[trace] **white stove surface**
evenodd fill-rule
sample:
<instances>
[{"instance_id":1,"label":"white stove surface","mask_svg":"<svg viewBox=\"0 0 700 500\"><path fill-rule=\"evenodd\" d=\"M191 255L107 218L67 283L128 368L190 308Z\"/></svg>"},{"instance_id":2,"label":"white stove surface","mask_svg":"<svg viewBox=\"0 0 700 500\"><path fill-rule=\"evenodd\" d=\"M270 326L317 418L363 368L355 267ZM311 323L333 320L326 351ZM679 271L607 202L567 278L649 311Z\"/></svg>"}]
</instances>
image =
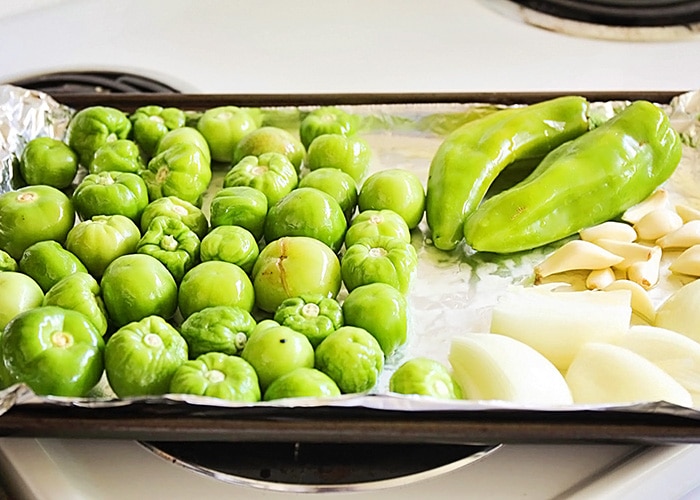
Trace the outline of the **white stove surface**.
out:
<instances>
[{"instance_id":1,"label":"white stove surface","mask_svg":"<svg viewBox=\"0 0 700 500\"><path fill-rule=\"evenodd\" d=\"M489 9L489 0L391 0L319 1L309 0L225 1L145 0L0 0L0 83L45 72L73 70L114 70L138 73L161 80L185 92L228 93L469 92L623 90L688 90L700 87L700 39L651 43L596 40L543 31ZM443 498L693 498L700 479L695 471L700 463L699 446L638 447L631 445L521 446L505 446L479 462L448 474L407 486L372 493L324 494L325 498L419 499L438 494ZM0 438L0 476L12 489L13 498L63 499L170 498L293 498L301 495L268 492L216 481L164 461L131 441L72 440Z\"/></svg>"}]
</instances>

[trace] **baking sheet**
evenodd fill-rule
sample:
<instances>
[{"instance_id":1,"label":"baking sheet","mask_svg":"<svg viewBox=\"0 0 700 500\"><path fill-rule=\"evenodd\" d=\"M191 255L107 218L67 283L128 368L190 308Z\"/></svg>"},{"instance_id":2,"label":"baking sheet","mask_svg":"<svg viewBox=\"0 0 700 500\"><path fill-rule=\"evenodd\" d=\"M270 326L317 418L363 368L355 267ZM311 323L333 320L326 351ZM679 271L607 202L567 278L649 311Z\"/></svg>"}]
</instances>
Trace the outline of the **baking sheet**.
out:
<instances>
[{"instance_id":1,"label":"baking sheet","mask_svg":"<svg viewBox=\"0 0 700 500\"><path fill-rule=\"evenodd\" d=\"M429 398L385 394L390 374L404 360L421 354L446 363L450 338L466 331L488 331L489 310L510 283L529 283L533 267L551 247L513 256L476 256L463 246L450 253L438 251L426 241L427 229L424 222L412 238L420 257L417 280L409 297L411 313L408 343L390 359L373 394L345 396L321 403L311 398L248 405L184 395L116 400L105 385L89 399L38 397L21 384L0 392L0 434L9 435L136 438L153 440L192 439L245 440L255 439L357 440L470 443L635 440L659 442L700 442L700 412L663 403L614 406L525 407L505 402L446 401ZM32 123L31 129L18 134L15 124L5 137L18 138L11 145L5 138L5 155L0 161L15 162L19 150L39 130L42 119L55 128L49 134L59 137L64 132L65 118L73 109L97 104L110 105L129 111L146 104L173 105L195 111L219 105L264 106L269 123L292 128L311 106L336 104L364 117L363 136L374 150L373 170L398 167L414 171L425 183L431 158L447 132L464 122L504 106L525 104L554 97L556 94L511 94L262 96L114 95L61 96L62 101L32 113L22 113L18 106L9 117L21 117L17 123ZM594 112L601 121L629 100L645 98L663 105L686 142L682 164L669 182L672 193L694 206L700 207L694 187L700 185L697 151L699 100L696 92L582 94L594 101ZM670 277L653 293L657 303L683 283ZM48 97L3 85L0 92L16 91L22 99L51 101Z\"/></svg>"}]
</instances>

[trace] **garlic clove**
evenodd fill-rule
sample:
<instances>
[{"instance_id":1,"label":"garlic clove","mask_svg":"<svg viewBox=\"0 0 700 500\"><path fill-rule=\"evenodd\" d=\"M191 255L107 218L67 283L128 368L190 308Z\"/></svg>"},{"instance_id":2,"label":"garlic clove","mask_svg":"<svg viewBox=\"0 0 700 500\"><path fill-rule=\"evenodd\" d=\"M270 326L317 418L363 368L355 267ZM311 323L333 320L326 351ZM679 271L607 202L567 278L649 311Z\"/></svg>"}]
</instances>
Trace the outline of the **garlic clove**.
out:
<instances>
[{"instance_id":1,"label":"garlic clove","mask_svg":"<svg viewBox=\"0 0 700 500\"><path fill-rule=\"evenodd\" d=\"M650 259L633 263L627 270L627 275L628 279L641 285L644 289L648 290L657 284L660 276L660 267L662 255L662 250L660 246L656 246L651 249Z\"/></svg>"},{"instance_id":2,"label":"garlic clove","mask_svg":"<svg viewBox=\"0 0 700 500\"><path fill-rule=\"evenodd\" d=\"M686 222L679 228L667 234L656 240L657 245L664 249L675 248L687 248L700 243L700 219L696 220L690 220Z\"/></svg>"},{"instance_id":3,"label":"garlic clove","mask_svg":"<svg viewBox=\"0 0 700 500\"><path fill-rule=\"evenodd\" d=\"M618 264L625 259L608 251L593 243L581 240L574 240L565 244L556 250L535 267L535 282L537 283L540 279L550 275L566 271L583 269L585 270L602 269Z\"/></svg>"},{"instance_id":4,"label":"garlic clove","mask_svg":"<svg viewBox=\"0 0 700 500\"><path fill-rule=\"evenodd\" d=\"M624 258L620 263L612 265L617 269L625 270L635 263L646 261L650 258L652 250L651 246L645 245L638 243L617 241L615 240L601 239L596 241L596 245L610 252Z\"/></svg>"},{"instance_id":5,"label":"garlic clove","mask_svg":"<svg viewBox=\"0 0 700 500\"><path fill-rule=\"evenodd\" d=\"M686 205L680 204L675 206L676 211L686 223L693 220L700 220L700 210L693 207Z\"/></svg>"},{"instance_id":6,"label":"garlic clove","mask_svg":"<svg viewBox=\"0 0 700 500\"><path fill-rule=\"evenodd\" d=\"M622 220L631 224L636 224L644 216L648 213L654 210L667 207L668 205L668 194L666 190L662 189L658 189L643 201L631 207L624 212L621 218Z\"/></svg>"},{"instance_id":7,"label":"garlic clove","mask_svg":"<svg viewBox=\"0 0 700 500\"><path fill-rule=\"evenodd\" d=\"M634 313L649 324L653 324L656 316L656 309L649 295L646 291L640 284L630 280L623 279L615 281L602 290L606 291L627 290L631 292L631 308Z\"/></svg>"},{"instance_id":8,"label":"garlic clove","mask_svg":"<svg viewBox=\"0 0 700 500\"><path fill-rule=\"evenodd\" d=\"M695 245L688 248L679 255L669 266L669 270L674 273L683 274L691 276L700 277L700 245Z\"/></svg>"},{"instance_id":9,"label":"garlic clove","mask_svg":"<svg viewBox=\"0 0 700 500\"><path fill-rule=\"evenodd\" d=\"M581 230L578 234L582 240L589 241L594 243L598 240L603 239L627 242L632 242L636 240L637 234L633 227L627 223L612 221L608 221L601 224Z\"/></svg>"},{"instance_id":10,"label":"garlic clove","mask_svg":"<svg viewBox=\"0 0 700 500\"><path fill-rule=\"evenodd\" d=\"M678 229L683 225L683 221L680 215L674 211L666 208L661 208L649 212L642 217L638 222L634 224L634 228L638 235L639 239L644 240L654 241Z\"/></svg>"},{"instance_id":11,"label":"garlic clove","mask_svg":"<svg viewBox=\"0 0 700 500\"><path fill-rule=\"evenodd\" d=\"M603 290L617 279L615 272L610 266L608 268L592 270L588 275L586 279L586 287L590 290Z\"/></svg>"}]
</instances>

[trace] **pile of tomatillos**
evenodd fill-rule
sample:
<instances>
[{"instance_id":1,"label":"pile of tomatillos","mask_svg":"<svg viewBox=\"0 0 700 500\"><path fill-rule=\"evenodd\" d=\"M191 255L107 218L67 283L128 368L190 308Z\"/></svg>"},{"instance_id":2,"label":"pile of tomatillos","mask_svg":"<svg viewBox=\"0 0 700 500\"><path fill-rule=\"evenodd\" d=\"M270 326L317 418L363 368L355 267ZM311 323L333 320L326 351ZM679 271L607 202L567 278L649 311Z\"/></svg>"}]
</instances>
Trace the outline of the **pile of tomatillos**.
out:
<instances>
[{"instance_id":1,"label":"pile of tomatillos","mask_svg":"<svg viewBox=\"0 0 700 500\"><path fill-rule=\"evenodd\" d=\"M336 107L321 107L306 114L295 132L269 125L259 109L222 106L195 115L176 108L145 106L130 114L109 107L89 107L74 114L64 141L41 136L27 143L18 168L26 185L0 195L0 378L3 387L22 381L40 395L86 397L104 376L117 397L186 393L246 402L293 397L326 397L371 391L387 359L406 342L408 327L407 297L419 262L410 235L426 214L432 243L441 250L454 250L463 239L475 251L510 253L542 246L614 217L645 198L672 174L680 159L680 142L661 109L645 101L637 101L595 128L588 119L588 101L572 96L500 111L461 126L446 138L433 158L426 187L409 171L389 168L368 175L372 152L358 134L359 118ZM390 391L460 399L463 391L445 366L424 357L406 361L391 377ZM526 180L484 201L489 187L504 168L518 163L533 166ZM218 170L224 181L220 188L212 183Z\"/></svg>"}]
</instances>

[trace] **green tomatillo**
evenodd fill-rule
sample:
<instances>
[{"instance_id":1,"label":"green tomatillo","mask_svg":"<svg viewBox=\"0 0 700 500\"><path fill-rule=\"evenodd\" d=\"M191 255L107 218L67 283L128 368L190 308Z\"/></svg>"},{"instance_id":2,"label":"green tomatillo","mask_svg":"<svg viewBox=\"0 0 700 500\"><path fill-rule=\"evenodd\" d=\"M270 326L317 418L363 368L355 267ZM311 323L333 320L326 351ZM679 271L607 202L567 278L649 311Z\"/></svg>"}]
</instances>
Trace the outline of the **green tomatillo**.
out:
<instances>
[{"instance_id":1,"label":"green tomatillo","mask_svg":"<svg viewBox=\"0 0 700 500\"><path fill-rule=\"evenodd\" d=\"M141 148L148 157L152 157L155 153L159 143L164 136L170 131L185 126L186 120L186 116L184 111L178 108L172 107L164 107L156 105L149 105L138 108L129 117L132 123L134 140Z\"/></svg>"},{"instance_id":2,"label":"green tomatillo","mask_svg":"<svg viewBox=\"0 0 700 500\"><path fill-rule=\"evenodd\" d=\"M14 191L9 191L0 195L0 249L6 252L15 259L20 259L26 248L39 241L48 240L54 240L60 243L64 243L67 235L75 223L75 212L71 200L61 191L53 187L44 185L24 187Z\"/></svg>"},{"instance_id":3,"label":"green tomatillo","mask_svg":"<svg viewBox=\"0 0 700 500\"><path fill-rule=\"evenodd\" d=\"M101 173L87 175L75 189L72 200L76 211L82 220L87 220L97 215L124 215L139 225L142 212L149 203L149 199L147 187L143 179L138 175L134 173L111 171L99 172Z\"/></svg>"},{"instance_id":4,"label":"green tomatillo","mask_svg":"<svg viewBox=\"0 0 700 500\"><path fill-rule=\"evenodd\" d=\"M180 333L187 342L189 350L189 359L194 359L202 354L210 352L218 352L233 355L239 354L244 348L248 338L256 326L256 322L249 312L239 307L233 306L211 306L192 314L181 324Z\"/></svg>"},{"instance_id":5,"label":"green tomatillo","mask_svg":"<svg viewBox=\"0 0 700 500\"><path fill-rule=\"evenodd\" d=\"M307 150L315 139L320 136L326 134L338 134L346 136L353 136L357 131L359 118L337 107L331 106L325 106L314 110L308 113L302 120L300 124L300 137L302 143Z\"/></svg>"},{"instance_id":6,"label":"green tomatillo","mask_svg":"<svg viewBox=\"0 0 700 500\"><path fill-rule=\"evenodd\" d=\"M104 354L105 370L110 385L119 398L148 395L161 395L169 392L171 379L178 368L188 360L187 344L175 328L160 316L148 316L137 322L130 323L117 330L107 341Z\"/></svg>"},{"instance_id":7,"label":"green tomatillo","mask_svg":"<svg viewBox=\"0 0 700 500\"><path fill-rule=\"evenodd\" d=\"M200 248L200 259L202 262L214 260L229 262L237 265L243 269L246 273L250 274L259 254L259 247L254 236L247 230L239 226L221 226L213 228L202 241Z\"/></svg>"},{"instance_id":8,"label":"green tomatillo","mask_svg":"<svg viewBox=\"0 0 700 500\"><path fill-rule=\"evenodd\" d=\"M392 375L389 382L389 390L396 393L429 396L444 399L462 399L462 389L445 366L434 360L423 357L411 359L402 364Z\"/></svg>"},{"instance_id":9,"label":"green tomatillo","mask_svg":"<svg viewBox=\"0 0 700 500\"><path fill-rule=\"evenodd\" d=\"M273 152L285 155L290 161L298 173L300 172L306 151L300 140L289 132L281 128L269 126L265 126L254 130L243 137L238 143L235 149L233 157L233 164L237 163L247 156L259 156L263 154Z\"/></svg>"},{"instance_id":10,"label":"green tomatillo","mask_svg":"<svg viewBox=\"0 0 700 500\"><path fill-rule=\"evenodd\" d=\"M321 168L310 172L303 177L299 183L299 188L308 187L318 189L328 194L336 200L340 206L344 214L347 221L350 221L357 206L358 194L357 185L352 177L339 169L329 168Z\"/></svg>"},{"instance_id":11,"label":"green tomatillo","mask_svg":"<svg viewBox=\"0 0 700 500\"><path fill-rule=\"evenodd\" d=\"M292 191L298 185L298 177L294 167L287 157L279 153L266 153L260 156L249 156L244 158L230 169L225 176L223 184L225 188L236 186L247 186L260 190L267 198L269 208Z\"/></svg>"},{"instance_id":12,"label":"green tomatillo","mask_svg":"<svg viewBox=\"0 0 700 500\"><path fill-rule=\"evenodd\" d=\"M328 398L338 396L342 393L335 382L331 378L321 371L314 368L301 367L293 370L281 376L271 383L264 394L264 400L269 401L287 398L300 398L304 397L315 398Z\"/></svg>"},{"instance_id":13,"label":"green tomatillo","mask_svg":"<svg viewBox=\"0 0 700 500\"><path fill-rule=\"evenodd\" d=\"M366 210L357 215L352 221L345 235L345 242L346 248L356 243L363 238L370 238L382 236L394 237L409 243L411 242L411 233L409 228L404 219L394 211L387 209L381 210Z\"/></svg>"},{"instance_id":14,"label":"green tomatillo","mask_svg":"<svg viewBox=\"0 0 700 500\"><path fill-rule=\"evenodd\" d=\"M153 219L160 216L165 216L180 220L195 233L201 240L207 233L209 229L209 225L206 216L202 210L191 203L174 196L169 196L152 200L144 210L141 217L141 232L145 233Z\"/></svg>"},{"instance_id":15,"label":"green tomatillo","mask_svg":"<svg viewBox=\"0 0 700 500\"><path fill-rule=\"evenodd\" d=\"M403 218L410 229L416 228L423 218L426 198L425 191L419 178L413 172L396 168L375 172L366 179L361 188L358 199L358 206L360 211L389 209L397 213Z\"/></svg>"},{"instance_id":16,"label":"green tomatillo","mask_svg":"<svg viewBox=\"0 0 700 500\"><path fill-rule=\"evenodd\" d=\"M253 403L260 401L261 395L258 377L253 367L246 361L239 357L216 352L210 352L182 364L173 375L170 385L170 392L177 394L191 394L228 400Z\"/></svg>"},{"instance_id":17,"label":"green tomatillo","mask_svg":"<svg viewBox=\"0 0 700 500\"><path fill-rule=\"evenodd\" d=\"M228 225L241 227L247 230L259 241L263 235L265 221L268 210L268 203L266 195L261 191L252 187L244 186L234 186L221 189L214 196L210 205L210 215L212 227L224 226Z\"/></svg>"},{"instance_id":18,"label":"green tomatillo","mask_svg":"<svg viewBox=\"0 0 700 500\"><path fill-rule=\"evenodd\" d=\"M147 230L137 244L137 253L149 255L160 261L174 277L175 281L179 283L187 272L196 264L199 259L200 241L197 235L180 220L160 215L152 220Z\"/></svg>"},{"instance_id":19,"label":"green tomatillo","mask_svg":"<svg viewBox=\"0 0 700 500\"><path fill-rule=\"evenodd\" d=\"M305 163L307 168L312 171L324 168L332 168L341 170L352 177L358 184L367 175L372 159L372 152L366 141L358 137L350 137L340 134L324 134L315 138L308 150Z\"/></svg>"},{"instance_id":20,"label":"green tomatillo","mask_svg":"<svg viewBox=\"0 0 700 500\"><path fill-rule=\"evenodd\" d=\"M76 255L94 277L99 279L108 265L118 257L135 252L141 235L139 229L131 219L121 215L111 215L109 216L96 216L91 219L78 223L68 234L66 241L66 249Z\"/></svg>"},{"instance_id":21,"label":"green tomatillo","mask_svg":"<svg viewBox=\"0 0 700 500\"><path fill-rule=\"evenodd\" d=\"M78 158L74 151L61 140L49 137L39 137L29 141L22 152L20 163L20 172L27 185L48 185L60 189L68 187L76 176L78 168Z\"/></svg>"},{"instance_id":22,"label":"green tomatillo","mask_svg":"<svg viewBox=\"0 0 700 500\"><path fill-rule=\"evenodd\" d=\"M185 127L177 128L165 134L160 141L154 156L163 152L175 145L183 142L197 147L203 155L207 163L211 164L212 158L210 150L207 142L203 135L195 128L186 125Z\"/></svg>"},{"instance_id":23,"label":"green tomatillo","mask_svg":"<svg viewBox=\"0 0 700 500\"><path fill-rule=\"evenodd\" d=\"M16 316L23 312L40 306L44 298L44 294L41 288L32 278L25 274L19 272L9 271L0 272L0 332Z\"/></svg>"},{"instance_id":24,"label":"green tomatillo","mask_svg":"<svg viewBox=\"0 0 700 500\"><path fill-rule=\"evenodd\" d=\"M107 332L108 324L105 307L102 299L99 285L95 278L85 272L76 272L63 278L48 290L45 295L43 301L43 306L56 306L82 313L92 322L102 337Z\"/></svg>"},{"instance_id":25,"label":"green tomatillo","mask_svg":"<svg viewBox=\"0 0 700 500\"><path fill-rule=\"evenodd\" d=\"M87 273L87 270L80 260L72 253L61 246L58 242L51 240L45 240L32 245L25 250L19 262L19 267L22 272L32 277L41 287L44 292L48 291L51 287L63 278L77 272L83 272Z\"/></svg>"},{"instance_id":26,"label":"green tomatillo","mask_svg":"<svg viewBox=\"0 0 700 500\"><path fill-rule=\"evenodd\" d=\"M89 174L96 174L102 172L123 172L137 174L146 167L137 144L128 139L120 139L115 141L106 143L97 150L89 167Z\"/></svg>"},{"instance_id":27,"label":"green tomatillo","mask_svg":"<svg viewBox=\"0 0 700 500\"><path fill-rule=\"evenodd\" d=\"M343 311L339 302L334 299L320 295L302 295L302 296L289 298L282 302L275 312L274 320L281 325L287 326L305 335L309 340L314 348L332 332L343 326Z\"/></svg>"},{"instance_id":28,"label":"green tomatillo","mask_svg":"<svg viewBox=\"0 0 700 500\"><path fill-rule=\"evenodd\" d=\"M205 138L209 146L213 160L223 162L231 162L238 143L249 133L258 127L256 120L246 109L233 106L220 106L206 110L197 122L197 129Z\"/></svg>"},{"instance_id":29,"label":"green tomatillo","mask_svg":"<svg viewBox=\"0 0 700 500\"><path fill-rule=\"evenodd\" d=\"M18 264L16 260L10 256L6 251L0 250L0 272L7 271L18 271Z\"/></svg>"},{"instance_id":30,"label":"green tomatillo","mask_svg":"<svg viewBox=\"0 0 700 500\"><path fill-rule=\"evenodd\" d=\"M378 282L389 284L404 294L408 293L417 268L418 262L417 252L411 244L397 238L383 236L362 239L348 248L342 258L341 265L342 279L347 289L351 291L360 286Z\"/></svg>"},{"instance_id":31,"label":"green tomatillo","mask_svg":"<svg viewBox=\"0 0 700 500\"><path fill-rule=\"evenodd\" d=\"M115 108L104 106L92 106L78 111L70 121L67 132L67 143L77 153L80 163L88 169L92 162L96 151L106 143L121 139L127 139L131 131L131 123L126 114Z\"/></svg>"},{"instance_id":32,"label":"green tomatillo","mask_svg":"<svg viewBox=\"0 0 700 500\"><path fill-rule=\"evenodd\" d=\"M6 326L0 341L3 362L12 379L26 383L36 394L72 397L85 397L99 381L103 372L103 361L104 341L94 325L82 313L53 306L46 306L32 309L20 314Z\"/></svg>"}]
</instances>

